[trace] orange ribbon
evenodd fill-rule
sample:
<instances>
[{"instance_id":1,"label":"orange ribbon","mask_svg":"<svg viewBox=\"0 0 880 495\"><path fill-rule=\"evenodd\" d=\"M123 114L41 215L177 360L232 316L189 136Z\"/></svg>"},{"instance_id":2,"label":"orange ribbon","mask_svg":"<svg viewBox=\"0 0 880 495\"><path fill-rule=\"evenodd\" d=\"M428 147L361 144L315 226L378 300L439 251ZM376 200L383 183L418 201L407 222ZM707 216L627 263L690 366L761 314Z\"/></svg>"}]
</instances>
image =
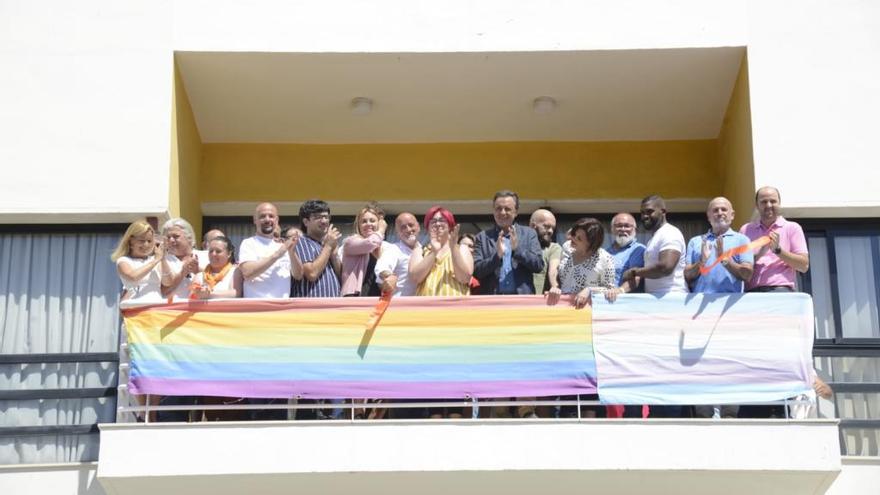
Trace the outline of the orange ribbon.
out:
<instances>
[{"instance_id":1,"label":"orange ribbon","mask_svg":"<svg viewBox=\"0 0 880 495\"><path fill-rule=\"evenodd\" d=\"M203 285L198 283L199 282L193 282L190 286L190 294L189 299L193 300L194 299L198 299L197 292L201 290L204 286Z\"/></svg>"},{"instance_id":2,"label":"orange ribbon","mask_svg":"<svg viewBox=\"0 0 880 495\"><path fill-rule=\"evenodd\" d=\"M372 310L366 325L366 332L372 332L378 326L390 303L394 292L389 291L382 294L376 305Z\"/></svg>"},{"instance_id":3,"label":"orange ribbon","mask_svg":"<svg viewBox=\"0 0 880 495\"><path fill-rule=\"evenodd\" d=\"M704 265L700 267L700 271L701 275L706 275L718 264L722 261L733 257L740 254L760 248L770 243L770 236L763 236L745 245L738 246L726 251L721 254L709 265Z\"/></svg>"}]
</instances>

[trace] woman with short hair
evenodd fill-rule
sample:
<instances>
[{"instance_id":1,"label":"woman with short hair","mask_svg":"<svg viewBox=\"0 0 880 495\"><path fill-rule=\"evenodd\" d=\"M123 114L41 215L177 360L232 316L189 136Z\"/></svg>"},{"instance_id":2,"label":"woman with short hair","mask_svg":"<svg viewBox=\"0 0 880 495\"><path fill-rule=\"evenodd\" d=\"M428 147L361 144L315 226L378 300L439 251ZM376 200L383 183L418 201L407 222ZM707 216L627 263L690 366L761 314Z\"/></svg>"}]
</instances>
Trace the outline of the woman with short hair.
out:
<instances>
[{"instance_id":1,"label":"woman with short hair","mask_svg":"<svg viewBox=\"0 0 880 495\"><path fill-rule=\"evenodd\" d=\"M548 293L548 304L556 304L561 294L569 294L574 296L573 302L578 309L590 304L592 293L603 293L608 301L614 301L619 291L616 282L613 256L601 247L604 240L604 228L597 219L586 217L575 222L571 229L571 251L564 254L558 270L559 287L551 289Z\"/></svg>"},{"instance_id":2,"label":"woman with short hair","mask_svg":"<svg viewBox=\"0 0 880 495\"><path fill-rule=\"evenodd\" d=\"M413 251L409 266L409 276L418 286L416 296L461 296L471 294L469 285L474 269L473 257L468 247L458 244L460 228L451 212L444 208L435 205L426 214L424 224L429 233L429 242L420 250Z\"/></svg>"},{"instance_id":3,"label":"woman with short hair","mask_svg":"<svg viewBox=\"0 0 880 495\"><path fill-rule=\"evenodd\" d=\"M192 279L195 274L199 272L199 265L197 257L193 252L195 244L195 237L192 226L185 220L181 218L172 218L163 224L162 229L165 244L167 268L163 262L162 274L162 295L170 299L188 299L190 294Z\"/></svg>"}]
</instances>

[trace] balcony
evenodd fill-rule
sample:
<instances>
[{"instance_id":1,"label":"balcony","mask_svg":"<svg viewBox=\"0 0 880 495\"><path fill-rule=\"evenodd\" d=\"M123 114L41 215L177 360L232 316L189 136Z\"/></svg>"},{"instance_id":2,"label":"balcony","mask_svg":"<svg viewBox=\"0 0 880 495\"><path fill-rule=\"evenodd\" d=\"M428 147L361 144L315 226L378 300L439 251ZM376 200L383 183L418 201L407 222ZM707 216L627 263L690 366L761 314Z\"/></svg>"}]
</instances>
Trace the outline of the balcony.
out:
<instances>
[{"instance_id":1,"label":"balcony","mask_svg":"<svg viewBox=\"0 0 880 495\"><path fill-rule=\"evenodd\" d=\"M238 301L175 304L125 310L132 362L121 367L132 376L119 395L124 401L130 386L134 393L306 398L381 397L391 400L436 397L484 407L490 397L597 394L604 403L665 405L776 402L811 390L812 307L806 295L767 298L763 295L654 297L642 295L623 298L613 305L597 302L592 311L544 305L540 298L522 297L435 301L425 298L393 301L377 328L364 327L375 300L324 301L319 309L306 300L248 302L248 315ZM278 421L168 423L124 423L148 408L122 402L118 423L101 425L101 447L97 476L108 493L288 493L293 489L315 493L370 492L479 492L534 493L552 487L606 488L622 493L679 493L683 491L725 493L824 493L842 470L837 420L753 419L597 419L592 418ZM524 380L515 373L517 360L530 361L536 380ZM410 375L388 374L389 366L405 366ZM529 345L518 349L497 347L524 341ZM527 324L510 325L499 314ZM762 341L747 338L752 332L763 333ZM272 334L274 345L260 340Z\"/></svg>"}]
</instances>

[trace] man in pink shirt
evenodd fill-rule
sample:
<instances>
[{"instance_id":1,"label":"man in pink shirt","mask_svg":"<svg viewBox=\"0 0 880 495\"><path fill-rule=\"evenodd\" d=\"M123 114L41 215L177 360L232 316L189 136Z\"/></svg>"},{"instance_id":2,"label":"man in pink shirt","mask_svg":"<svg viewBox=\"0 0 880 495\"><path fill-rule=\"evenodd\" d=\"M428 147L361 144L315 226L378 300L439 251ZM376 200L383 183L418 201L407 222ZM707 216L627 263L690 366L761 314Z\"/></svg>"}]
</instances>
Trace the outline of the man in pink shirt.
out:
<instances>
[{"instance_id":1,"label":"man in pink shirt","mask_svg":"<svg viewBox=\"0 0 880 495\"><path fill-rule=\"evenodd\" d=\"M781 201L779 192L775 187L766 186L759 189L756 194L756 207L760 216L760 220L743 226L740 231L753 241L763 236L770 236L770 242L755 253L753 277L745 285L746 292L765 292L794 291L796 280L796 272L805 273L809 267L809 260L806 240L801 226L794 222L788 221L780 215Z\"/></svg>"},{"instance_id":2,"label":"man in pink shirt","mask_svg":"<svg viewBox=\"0 0 880 495\"><path fill-rule=\"evenodd\" d=\"M761 219L743 226L740 231L753 241L763 236L769 236L771 242L759 249L754 255L754 273L745 286L746 292L793 292L796 284L796 272L805 273L809 267L809 260L806 241L803 231L799 224L784 219L780 214L781 200L779 191L775 187L765 186L756 191L756 207ZM785 418L786 414L783 405L744 405L740 407L738 417L743 418Z\"/></svg>"}]
</instances>

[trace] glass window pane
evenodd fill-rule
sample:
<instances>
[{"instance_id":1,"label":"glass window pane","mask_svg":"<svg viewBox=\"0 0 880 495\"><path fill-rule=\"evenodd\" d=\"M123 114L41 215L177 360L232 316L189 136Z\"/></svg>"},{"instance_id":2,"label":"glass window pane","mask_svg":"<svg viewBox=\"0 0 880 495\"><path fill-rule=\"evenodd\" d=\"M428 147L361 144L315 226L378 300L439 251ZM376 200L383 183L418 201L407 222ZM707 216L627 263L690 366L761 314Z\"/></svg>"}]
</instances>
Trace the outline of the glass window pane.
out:
<instances>
[{"instance_id":1,"label":"glass window pane","mask_svg":"<svg viewBox=\"0 0 880 495\"><path fill-rule=\"evenodd\" d=\"M877 303L877 283L874 266L875 262L872 252L872 238L867 236L835 237L835 254L837 269L842 331L844 337L855 338L880 338Z\"/></svg>"},{"instance_id":2,"label":"glass window pane","mask_svg":"<svg viewBox=\"0 0 880 495\"><path fill-rule=\"evenodd\" d=\"M831 283L828 259L827 240L823 237L810 237L807 242L810 255L810 271L809 271L814 308L814 317L816 338L823 339L830 339L835 337L835 327L831 295Z\"/></svg>"}]
</instances>

